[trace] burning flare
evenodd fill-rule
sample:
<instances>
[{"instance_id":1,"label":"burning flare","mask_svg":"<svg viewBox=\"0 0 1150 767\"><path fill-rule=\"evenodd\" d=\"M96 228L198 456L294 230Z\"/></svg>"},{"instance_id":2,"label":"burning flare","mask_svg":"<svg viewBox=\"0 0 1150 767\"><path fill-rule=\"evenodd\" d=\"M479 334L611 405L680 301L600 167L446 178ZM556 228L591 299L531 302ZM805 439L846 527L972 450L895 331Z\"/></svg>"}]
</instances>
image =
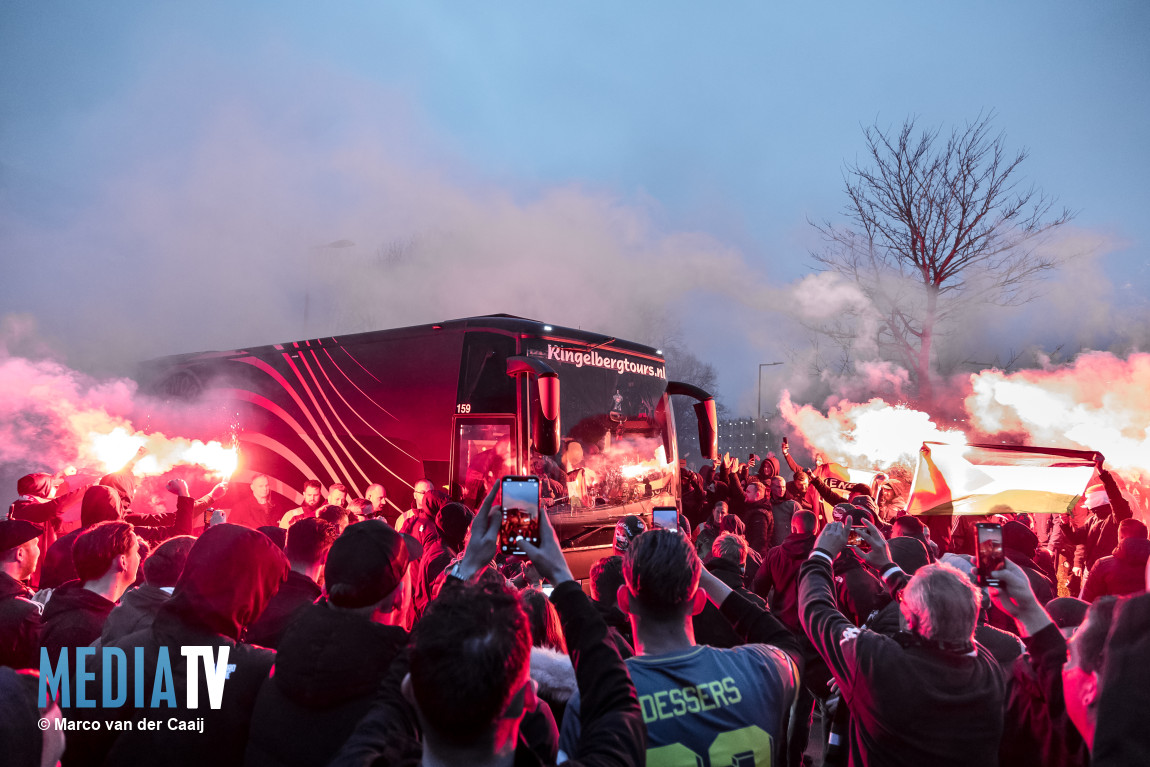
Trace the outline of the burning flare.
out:
<instances>
[{"instance_id":1,"label":"burning flare","mask_svg":"<svg viewBox=\"0 0 1150 767\"><path fill-rule=\"evenodd\" d=\"M779 407L784 418L816 452L822 452L828 461L859 468L888 468L896 464L908 464L913 466L922 443L928 441L959 445L968 443L962 431L943 429L936 425L929 414L901 405L890 405L878 397L864 403L853 403L846 399L829 408L826 416L810 405L794 406L788 391L784 391Z\"/></svg>"},{"instance_id":2,"label":"burning flare","mask_svg":"<svg viewBox=\"0 0 1150 767\"><path fill-rule=\"evenodd\" d=\"M138 430L132 422L143 401L136 392L136 384L128 379L97 380L50 360L32 360L6 355L0 345L0 463L14 465L18 473L42 469L55 471L69 465L99 474L120 470L142 445L149 453L135 465L136 476L164 474L179 464L198 466L221 478L227 478L237 469L237 450L218 441L171 437L154 428ZM188 410L180 412L191 425L201 424L193 433L205 430L218 434L207 415ZM162 403L147 402L148 421L168 415Z\"/></svg>"},{"instance_id":3,"label":"burning flare","mask_svg":"<svg viewBox=\"0 0 1150 767\"><path fill-rule=\"evenodd\" d=\"M224 447L219 441L205 442L180 438L169 438L161 433L145 434L141 432L130 433L125 427L118 427L106 434L91 433L87 442L81 445L82 455L92 463L101 466L105 473L120 469L142 445L149 452L136 464L135 473L140 476L165 474L178 464L189 464L203 467L208 473L224 478L230 477L236 470L238 460L237 449Z\"/></svg>"}]
</instances>

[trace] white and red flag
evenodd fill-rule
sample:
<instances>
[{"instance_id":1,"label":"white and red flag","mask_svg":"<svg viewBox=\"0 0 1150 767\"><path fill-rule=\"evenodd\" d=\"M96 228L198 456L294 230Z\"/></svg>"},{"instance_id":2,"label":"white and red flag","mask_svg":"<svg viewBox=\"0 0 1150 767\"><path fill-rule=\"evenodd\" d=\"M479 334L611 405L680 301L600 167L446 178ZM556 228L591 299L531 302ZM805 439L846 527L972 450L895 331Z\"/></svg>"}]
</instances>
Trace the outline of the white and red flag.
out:
<instances>
[{"instance_id":1,"label":"white and red flag","mask_svg":"<svg viewBox=\"0 0 1150 767\"><path fill-rule=\"evenodd\" d=\"M935 442L923 442L906 509L911 515L982 515L996 512L995 506L1007 506L1016 513L1068 513L1078 504L1102 457L1098 452L1024 446L985 445L954 445Z\"/></svg>"}]
</instances>

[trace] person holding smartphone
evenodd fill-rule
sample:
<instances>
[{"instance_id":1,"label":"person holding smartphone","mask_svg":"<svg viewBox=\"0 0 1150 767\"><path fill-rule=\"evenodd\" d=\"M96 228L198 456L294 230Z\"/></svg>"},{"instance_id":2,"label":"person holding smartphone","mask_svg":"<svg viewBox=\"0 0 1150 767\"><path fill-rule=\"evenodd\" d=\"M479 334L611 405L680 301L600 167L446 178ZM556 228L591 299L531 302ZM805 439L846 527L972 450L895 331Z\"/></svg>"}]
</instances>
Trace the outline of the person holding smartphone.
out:
<instances>
[{"instance_id":1,"label":"person holding smartphone","mask_svg":"<svg viewBox=\"0 0 1150 767\"><path fill-rule=\"evenodd\" d=\"M496 554L503 513L494 502L498 484L487 495L475 517L462 559L451 568L442 589L414 630L407 659L394 664L373 705L331 764L337 767L370 763L403 763L488 765L513 763L554 764L554 759L542 760L520 737L520 726L537 701L529 670L531 639L528 621L515 594L496 582L476 582ZM599 614L570 572L555 532L545 514L540 516L538 547L526 539L520 543L541 576L554 586L550 599L560 615L583 705L583 734L577 743L583 759L564 762L575 767L584 763L613 767L642 763L646 732L633 684Z\"/></svg>"},{"instance_id":2,"label":"person holding smartphone","mask_svg":"<svg viewBox=\"0 0 1150 767\"><path fill-rule=\"evenodd\" d=\"M799 571L800 618L803 629L831 671L850 713L850 764L885 763L964 767L975 764L997 764L1006 687L1003 670L990 652L973 641L982 592L955 568L938 562L921 568L910 579L891 561L886 540L869 519L863 519L859 533L870 549L864 556L900 598L900 619L905 629L894 639L854 625L839 611L831 563L847 544L848 530L841 522L829 523L816 540L815 548Z\"/></svg>"}]
</instances>

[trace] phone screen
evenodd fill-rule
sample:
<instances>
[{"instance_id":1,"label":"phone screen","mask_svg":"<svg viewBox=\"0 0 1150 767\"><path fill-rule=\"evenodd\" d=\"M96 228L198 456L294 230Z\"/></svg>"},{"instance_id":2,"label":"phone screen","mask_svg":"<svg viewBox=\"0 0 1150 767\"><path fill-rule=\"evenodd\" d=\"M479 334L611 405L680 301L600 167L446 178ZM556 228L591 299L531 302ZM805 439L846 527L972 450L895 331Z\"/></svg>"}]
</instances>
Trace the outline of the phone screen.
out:
<instances>
[{"instance_id":1,"label":"phone screen","mask_svg":"<svg viewBox=\"0 0 1150 767\"><path fill-rule=\"evenodd\" d=\"M652 511L653 527L678 531L678 511L676 507L672 506L655 506Z\"/></svg>"},{"instance_id":2,"label":"phone screen","mask_svg":"<svg viewBox=\"0 0 1150 767\"><path fill-rule=\"evenodd\" d=\"M978 544L977 555L978 586L996 585L997 581L992 577L992 573L1005 567L1005 557L1003 552L1001 524L993 523L978 523L976 527Z\"/></svg>"},{"instance_id":3,"label":"phone screen","mask_svg":"<svg viewBox=\"0 0 1150 767\"><path fill-rule=\"evenodd\" d=\"M847 541L848 545L857 546L862 546L865 542L859 531L866 528L856 526L852 526L849 531Z\"/></svg>"},{"instance_id":4,"label":"phone screen","mask_svg":"<svg viewBox=\"0 0 1150 767\"><path fill-rule=\"evenodd\" d=\"M500 551L505 554L526 554L519 543L525 540L539 547L539 518L540 510L538 477L533 476L508 476L501 480L502 521L500 529L499 541Z\"/></svg>"}]
</instances>

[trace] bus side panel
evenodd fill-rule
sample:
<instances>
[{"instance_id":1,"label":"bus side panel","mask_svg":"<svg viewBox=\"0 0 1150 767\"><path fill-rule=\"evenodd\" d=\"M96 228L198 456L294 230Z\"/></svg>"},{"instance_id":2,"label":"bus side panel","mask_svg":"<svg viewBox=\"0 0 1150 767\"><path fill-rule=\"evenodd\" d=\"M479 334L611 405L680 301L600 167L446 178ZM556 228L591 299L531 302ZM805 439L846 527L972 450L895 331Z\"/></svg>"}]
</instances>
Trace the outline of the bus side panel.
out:
<instances>
[{"instance_id":1,"label":"bus side panel","mask_svg":"<svg viewBox=\"0 0 1150 767\"><path fill-rule=\"evenodd\" d=\"M315 478L326 484L345 483L352 497L362 496L368 485L377 481L387 488L389 500L402 510L410 505L412 485L426 474L428 465L445 466L450 454L451 424L458 384L461 333L427 332L344 346L337 337L255 349L233 355L186 360L151 386L159 393L188 397L202 387L203 396L235 409L241 463L235 479L248 482L255 473L269 474L275 491L295 502L305 480Z\"/></svg>"}]
</instances>

